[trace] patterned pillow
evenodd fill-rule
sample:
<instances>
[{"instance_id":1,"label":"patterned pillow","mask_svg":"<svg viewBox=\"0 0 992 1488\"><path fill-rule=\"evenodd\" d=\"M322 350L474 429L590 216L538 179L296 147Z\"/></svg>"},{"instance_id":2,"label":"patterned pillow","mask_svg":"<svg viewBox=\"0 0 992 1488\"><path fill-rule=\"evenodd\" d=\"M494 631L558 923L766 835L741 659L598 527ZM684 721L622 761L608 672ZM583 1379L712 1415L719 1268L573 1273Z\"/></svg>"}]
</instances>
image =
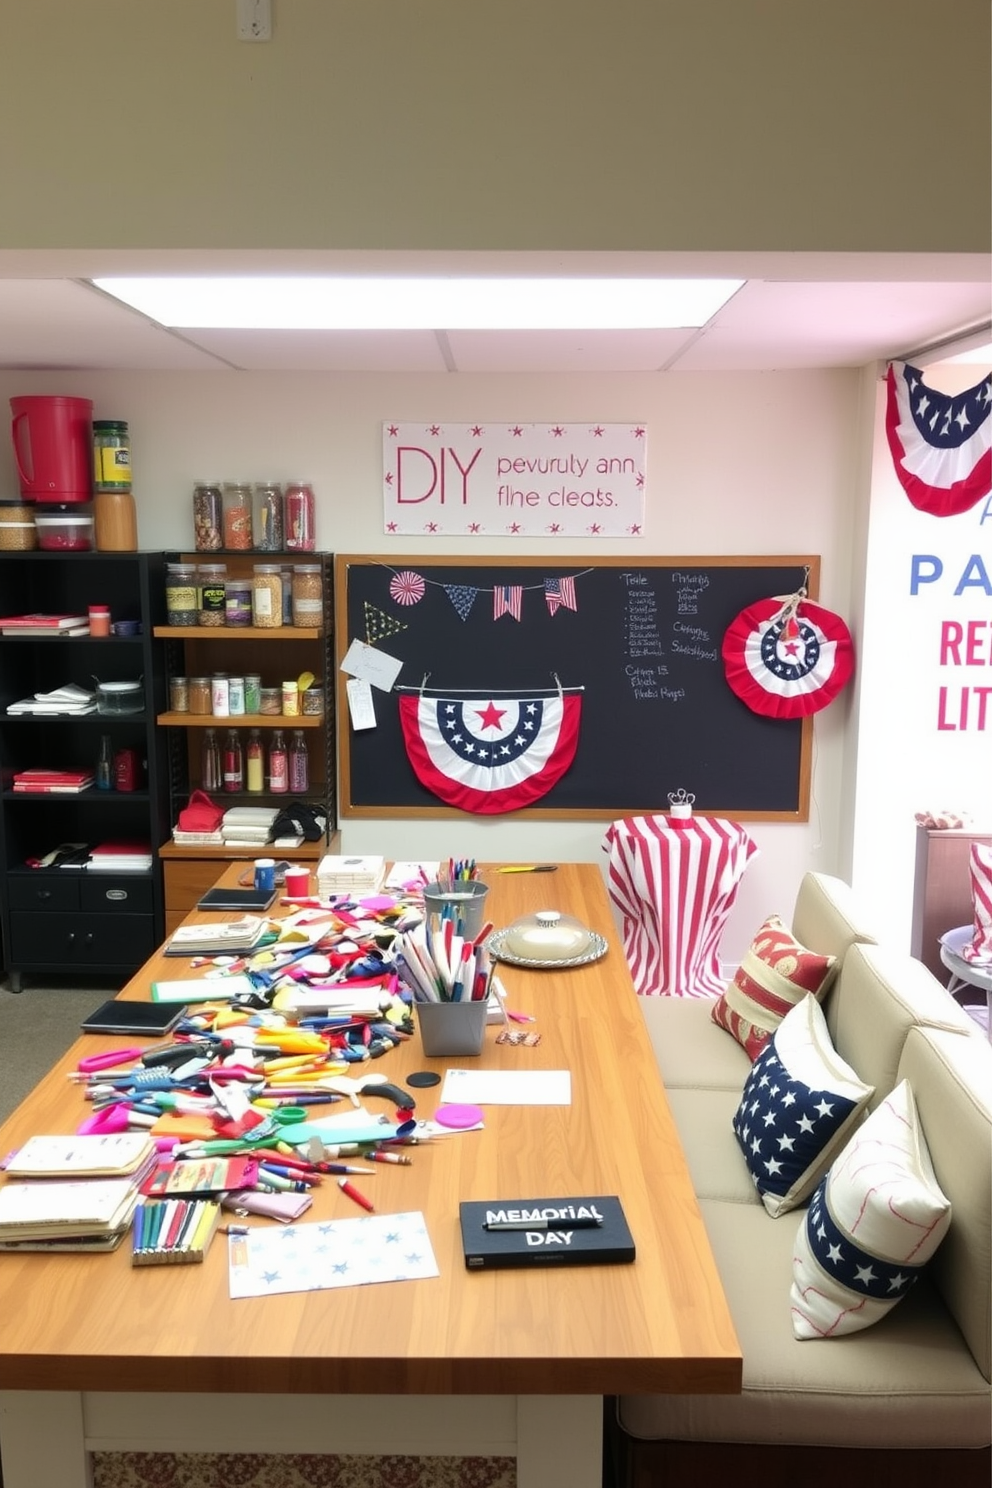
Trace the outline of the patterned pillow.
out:
<instances>
[{"instance_id":1,"label":"patterned pillow","mask_svg":"<svg viewBox=\"0 0 992 1488\"><path fill-rule=\"evenodd\" d=\"M864 1330L883 1318L907 1292L946 1234L951 1218L951 1206L936 1181L909 1083L904 1080L859 1128L818 1189L797 1234L791 1291L792 1328L797 1339L833 1337Z\"/></svg>"},{"instance_id":2,"label":"patterned pillow","mask_svg":"<svg viewBox=\"0 0 992 1488\"><path fill-rule=\"evenodd\" d=\"M794 938L777 915L768 917L754 938L733 980L715 1004L712 1013L713 1020L732 1034L754 1060L785 1015L809 992L821 1000L837 971L837 957L812 952Z\"/></svg>"},{"instance_id":3,"label":"patterned pillow","mask_svg":"<svg viewBox=\"0 0 992 1488\"><path fill-rule=\"evenodd\" d=\"M753 1179L768 1213L776 1217L796 1207L808 1197L851 1131L860 1120L875 1089L863 1083L833 1048L822 1010L813 996L809 994L789 1012L752 1066L732 1125Z\"/></svg>"}]
</instances>

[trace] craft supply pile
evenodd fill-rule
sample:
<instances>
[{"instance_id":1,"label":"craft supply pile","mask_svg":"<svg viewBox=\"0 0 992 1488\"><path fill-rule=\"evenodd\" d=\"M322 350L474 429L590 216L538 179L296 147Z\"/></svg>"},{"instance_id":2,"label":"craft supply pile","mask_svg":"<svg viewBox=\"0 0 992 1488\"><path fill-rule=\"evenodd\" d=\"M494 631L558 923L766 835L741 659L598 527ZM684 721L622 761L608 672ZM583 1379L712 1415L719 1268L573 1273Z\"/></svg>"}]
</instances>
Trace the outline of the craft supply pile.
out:
<instances>
[{"instance_id":1,"label":"craft supply pile","mask_svg":"<svg viewBox=\"0 0 992 1488\"><path fill-rule=\"evenodd\" d=\"M133 1265L201 1262L224 1214L230 1219L232 1295L258 1295L248 1249L259 1237L237 1222L252 1214L295 1223L309 1210L317 1185L336 1181L349 1204L372 1226L376 1165L412 1166L412 1149L482 1122L482 1111L459 1104L447 1123L443 1104L428 1121L416 1113L417 1089L440 1084L441 1075L421 1070L403 1089L373 1064L416 1033L412 1004L477 1004L483 1022L499 1022L511 1043L539 1041L509 1036L502 986L493 974L487 949L492 923L470 935L456 900L435 914L425 910L425 888L436 881L438 864L397 864L385 883L382 859L327 859L317 894L282 898L279 918L248 914L180 926L163 948L177 965L177 977L151 983L151 999L162 1014L162 1042L123 1045L82 1059L71 1076L85 1104L75 1135L38 1137L7 1159L0 1194L0 1250L112 1250L131 1232ZM423 1231L421 1214L389 1214L390 1222ZM365 887L323 892L323 884L350 879ZM421 1245L425 1275L436 1274L429 1241ZM129 1009L151 1006L115 1000L123 1032ZM46 1161L43 1178L30 1164L32 1146ZM234 1285L238 1253L244 1263L240 1291Z\"/></svg>"}]
</instances>

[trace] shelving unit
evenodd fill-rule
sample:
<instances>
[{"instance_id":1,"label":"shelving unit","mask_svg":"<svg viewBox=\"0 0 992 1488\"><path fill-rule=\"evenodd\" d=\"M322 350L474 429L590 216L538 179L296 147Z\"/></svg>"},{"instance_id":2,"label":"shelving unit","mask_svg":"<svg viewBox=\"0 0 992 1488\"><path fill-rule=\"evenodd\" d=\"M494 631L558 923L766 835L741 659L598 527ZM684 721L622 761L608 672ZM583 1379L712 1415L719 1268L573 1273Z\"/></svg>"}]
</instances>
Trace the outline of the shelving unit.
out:
<instances>
[{"instance_id":1,"label":"shelving unit","mask_svg":"<svg viewBox=\"0 0 992 1488\"><path fill-rule=\"evenodd\" d=\"M336 822L334 689L330 684L333 662L333 561L328 553L260 553L222 551L210 553L167 553L165 562L224 563L229 577L251 576L255 563L320 563L322 577L323 621L319 628L208 627L156 625L154 635L164 643L164 688L167 693L169 677L259 672L264 686L276 686L309 670L322 686L323 715L284 716L256 714L221 717L162 711L156 721L167 732L170 830L195 789L202 788L200 754L205 728L214 727L222 744L226 729L237 728L243 747L253 726L262 733L267 758L269 737L274 729L303 730L308 743L310 787L303 799L325 813L332 839ZM215 882L226 862L260 856L260 848L234 845L180 845L170 840L161 845L167 934L194 906L201 893ZM223 808L242 805L277 807L295 799L291 794L264 792L211 792L212 798ZM299 862L315 861L329 849L327 839L288 850L285 856Z\"/></svg>"},{"instance_id":2,"label":"shelving unit","mask_svg":"<svg viewBox=\"0 0 992 1488\"><path fill-rule=\"evenodd\" d=\"M23 974L94 973L123 982L145 961L164 936L164 902L161 867L155 855L168 833L168 779L155 717L164 705L164 675L156 663L152 631L164 615L163 556L155 553L64 553L0 552L0 609L5 616L26 613L86 613L89 603L107 603L114 621L135 620L143 627L137 636L83 637L0 637L0 918L4 963L12 990L20 990ZM103 734L109 734L113 750L135 749L142 764L140 789L128 792L90 787L77 794L19 793L12 789L12 775L28 767L94 767ZM144 682L145 710L133 715L7 715L10 703L71 683L93 690L97 682L140 680ZM29 866L66 842L94 845L110 840L149 843L154 863L148 872L105 873L87 869Z\"/></svg>"}]
</instances>

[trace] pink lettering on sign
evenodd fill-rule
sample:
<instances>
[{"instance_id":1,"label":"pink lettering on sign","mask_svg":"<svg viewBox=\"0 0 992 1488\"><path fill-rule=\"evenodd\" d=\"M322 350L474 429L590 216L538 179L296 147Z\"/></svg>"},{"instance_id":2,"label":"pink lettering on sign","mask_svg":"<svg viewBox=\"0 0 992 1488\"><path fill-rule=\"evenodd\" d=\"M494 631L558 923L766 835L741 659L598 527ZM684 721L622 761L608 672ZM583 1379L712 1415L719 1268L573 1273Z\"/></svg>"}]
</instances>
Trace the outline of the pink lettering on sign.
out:
<instances>
[{"instance_id":1,"label":"pink lettering on sign","mask_svg":"<svg viewBox=\"0 0 992 1488\"><path fill-rule=\"evenodd\" d=\"M992 696L992 686L964 687L953 689L943 686L939 690L937 731L974 732L983 732L987 730L989 716L992 712L988 702Z\"/></svg>"},{"instance_id":2,"label":"pink lettering on sign","mask_svg":"<svg viewBox=\"0 0 992 1488\"><path fill-rule=\"evenodd\" d=\"M435 496L441 505L452 502L468 505L470 472L482 453L481 447L477 448L465 464L453 446L442 447L435 455L420 446L398 446L396 450L396 499L398 504L418 504Z\"/></svg>"}]
</instances>

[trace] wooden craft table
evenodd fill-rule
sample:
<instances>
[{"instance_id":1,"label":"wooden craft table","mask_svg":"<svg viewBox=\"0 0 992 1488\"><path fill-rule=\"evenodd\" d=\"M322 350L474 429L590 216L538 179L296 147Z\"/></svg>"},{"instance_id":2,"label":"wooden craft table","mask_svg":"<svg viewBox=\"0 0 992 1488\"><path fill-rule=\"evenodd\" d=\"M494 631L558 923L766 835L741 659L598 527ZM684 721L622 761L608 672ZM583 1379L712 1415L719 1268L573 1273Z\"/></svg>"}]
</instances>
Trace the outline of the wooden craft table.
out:
<instances>
[{"instance_id":1,"label":"wooden craft table","mask_svg":"<svg viewBox=\"0 0 992 1488\"><path fill-rule=\"evenodd\" d=\"M439 1278L233 1301L229 1298L225 1236L218 1235L203 1265L132 1268L129 1240L105 1256L0 1255L0 1433L4 1488L88 1488L92 1451L363 1453L517 1456L518 1488L597 1488L601 1480L601 1398L612 1393L734 1393L741 1388L739 1347L597 866L570 864L549 875L483 873L490 884L489 912L498 929L540 907L570 912L609 940L609 952L595 964L559 971L500 968L512 1009L533 1013L542 1042L533 1048L496 1044L497 1027L489 1027L480 1064L486 1068L571 1070L573 1103L567 1107L486 1107L486 1128L410 1149L412 1167L377 1165L371 1185L377 1212L423 1211L440 1271ZM631 1265L466 1272L458 1223L459 1200L619 1194L637 1246ZM84 1035L0 1129L0 1151L7 1152L34 1134L72 1132L88 1112L80 1087L67 1079L82 1055L126 1045L131 1039ZM412 1070L470 1062L424 1058L418 1035L371 1066L399 1085ZM122 991L122 998L145 999L151 981L193 975L186 961L156 955ZM359 1215L330 1179L318 1188L306 1220ZM438 1088L420 1093L417 1116L433 1115ZM235 882L244 865L232 864L221 881Z\"/></svg>"}]
</instances>

